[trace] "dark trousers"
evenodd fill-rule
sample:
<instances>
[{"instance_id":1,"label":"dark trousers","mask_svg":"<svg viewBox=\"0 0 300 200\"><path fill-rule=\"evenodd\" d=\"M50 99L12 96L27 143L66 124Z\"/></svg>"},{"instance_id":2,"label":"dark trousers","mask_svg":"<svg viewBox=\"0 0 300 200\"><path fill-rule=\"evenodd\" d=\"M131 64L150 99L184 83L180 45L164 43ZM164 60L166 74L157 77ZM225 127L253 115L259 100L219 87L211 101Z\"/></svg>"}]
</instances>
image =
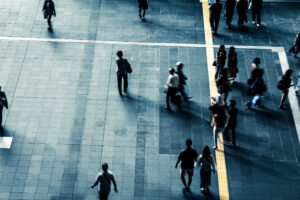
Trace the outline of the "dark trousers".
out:
<instances>
[{"instance_id":1,"label":"dark trousers","mask_svg":"<svg viewBox=\"0 0 300 200\"><path fill-rule=\"evenodd\" d=\"M107 200L108 198L109 193L105 194L101 194L99 191L99 200Z\"/></svg>"},{"instance_id":2,"label":"dark trousers","mask_svg":"<svg viewBox=\"0 0 300 200\"><path fill-rule=\"evenodd\" d=\"M244 22L247 22L248 21L246 13L240 11L239 13L238 11L238 25L240 26L244 24Z\"/></svg>"},{"instance_id":3,"label":"dark trousers","mask_svg":"<svg viewBox=\"0 0 300 200\"><path fill-rule=\"evenodd\" d=\"M212 16L211 14L210 19L210 21L211 27L214 32L217 32L219 23L220 16Z\"/></svg>"},{"instance_id":4,"label":"dark trousers","mask_svg":"<svg viewBox=\"0 0 300 200\"><path fill-rule=\"evenodd\" d=\"M230 9L226 10L226 23L230 28L230 24L232 20L234 12L234 10L228 10Z\"/></svg>"},{"instance_id":5,"label":"dark trousers","mask_svg":"<svg viewBox=\"0 0 300 200\"><path fill-rule=\"evenodd\" d=\"M118 83L118 89L120 94L122 94L122 79L124 79L124 92L126 92L128 85L128 76L126 75L117 75Z\"/></svg>"},{"instance_id":6,"label":"dark trousers","mask_svg":"<svg viewBox=\"0 0 300 200\"><path fill-rule=\"evenodd\" d=\"M256 21L256 16L257 18L257 24L261 24L261 10L259 9L252 9L252 21Z\"/></svg>"},{"instance_id":7,"label":"dark trousers","mask_svg":"<svg viewBox=\"0 0 300 200\"><path fill-rule=\"evenodd\" d=\"M179 91L184 98L186 99L188 97L185 91L185 89L183 85L181 86L179 86Z\"/></svg>"},{"instance_id":8,"label":"dark trousers","mask_svg":"<svg viewBox=\"0 0 300 200\"><path fill-rule=\"evenodd\" d=\"M170 108L170 102L169 104L170 98L174 95L175 95L178 90L177 88L169 88L166 96L166 102L167 108ZM178 104L178 107L180 107L180 104Z\"/></svg>"},{"instance_id":9,"label":"dark trousers","mask_svg":"<svg viewBox=\"0 0 300 200\"><path fill-rule=\"evenodd\" d=\"M3 116L2 118L3 105L1 105L0 108L0 126L2 126L2 120Z\"/></svg>"},{"instance_id":10,"label":"dark trousers","mask_svg":"<svg viewBox=\"0 0 300 200\"><path fill-rule=\"evenodd\" d=\"M232 124L234 125L229 125L224 128L224 137L226 141L229 141L229 135L228 133L231 128L232 134L232 143L235 144L236 144L236 133L235 128L236 130L236 125Z\"/></svg>"}]
</instances>

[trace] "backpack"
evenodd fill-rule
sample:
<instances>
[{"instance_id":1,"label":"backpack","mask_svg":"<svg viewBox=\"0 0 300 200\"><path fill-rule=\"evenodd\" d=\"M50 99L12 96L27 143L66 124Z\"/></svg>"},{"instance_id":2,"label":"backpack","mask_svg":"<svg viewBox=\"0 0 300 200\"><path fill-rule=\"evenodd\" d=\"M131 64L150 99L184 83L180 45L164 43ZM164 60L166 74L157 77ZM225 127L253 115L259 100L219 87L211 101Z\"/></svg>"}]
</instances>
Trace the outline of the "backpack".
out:
<instances>
[{"instance_id":1,"label":"backpack","mask_svg":"<svg viewBox=\"0 0 300 200\"><path fill-rule=\"evenodd\" d=\"M280 90L284 90L285 89L285 85L283 80L280 80L277 85L277 88Z\"/></svg>"},{"instance_id":2,"label":"backpack","mask_svg":"<svg viewBox=\"0 0 300 200\"><path fill-rule=\"evenodd\" d=\"M132 73L132 69L131 66L127 60L125 61L126 69L127 74L128 73Z\"/></svg>"}]
</instances>

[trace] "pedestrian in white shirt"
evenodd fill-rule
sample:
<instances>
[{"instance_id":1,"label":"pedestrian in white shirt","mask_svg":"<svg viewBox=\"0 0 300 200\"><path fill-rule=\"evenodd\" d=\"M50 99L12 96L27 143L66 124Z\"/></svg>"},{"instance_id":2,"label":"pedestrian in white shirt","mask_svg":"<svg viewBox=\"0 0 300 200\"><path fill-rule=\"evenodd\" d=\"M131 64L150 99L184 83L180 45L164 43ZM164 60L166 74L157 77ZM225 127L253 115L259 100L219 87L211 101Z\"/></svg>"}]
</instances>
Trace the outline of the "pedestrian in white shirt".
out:
<instances>
[{"instance_id":1,"label":"pedestrian in white shirt","mask_svg":"<svg viewBox=\"0 0 300 200\"><path fill-rule=\"evenodd\" d=\"M99 200L107 200L111 189L111 182L112 182L114 186L114 190L117 194L117 186L113 175L111 171L108 171L108 165L109 164L105 163L102 165L102 169L103 171L98 173L96 177L96 181L95 182L91 187L92 188L99 184L98 188L99 194Z\"/></svg>"},{"instance_id":2,"label":"pedestrian in white shirt","mask_svg":"<svg viewBox=\"0 0 300 200\"><path fill-rule=\"evenodd\" d=\"M170 106L169 101L172 96L176 95L177 91L178 93L179 85L179 77L176 73L175 75L175 69L173 68L169 68L169 76L166 83L166 87L165 85L167 95L166 96L166 105L165 109L166 109L170 111ZM180 104L178 104L179 109L181 109Z\"/></svg>"}]
</instances>

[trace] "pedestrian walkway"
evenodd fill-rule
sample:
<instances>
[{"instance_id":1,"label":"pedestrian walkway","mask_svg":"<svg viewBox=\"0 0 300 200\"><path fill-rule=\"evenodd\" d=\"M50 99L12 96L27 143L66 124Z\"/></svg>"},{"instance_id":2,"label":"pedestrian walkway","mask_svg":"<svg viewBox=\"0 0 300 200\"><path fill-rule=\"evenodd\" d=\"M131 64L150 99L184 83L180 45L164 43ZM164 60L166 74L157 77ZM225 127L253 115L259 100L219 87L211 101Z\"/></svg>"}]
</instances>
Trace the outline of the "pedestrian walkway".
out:
<instances>
[{"instance_id":1,"label":"pedestrian walkway","mask_svg":"<svg viewBox=\"0 0 300 200\"><path fill-rule=\"evenodd\" d=\"M0 149L0 199L96 199L97 192L89 187L95 180L95 175L100 169L102 163L107 162L113 172L118 185L119 194L112 193L109 199L179 199L219 199L218 175L212 174L211 196L205 196L200 192L199 168L195 171L190 193L183 193L178 169L174 168L179 152L185 148L185 140L190 137L193 141L193 148L200 152L204 145L213 146L212 129L209 125L210 113L208 109L210 92L208 76L208 67L204 31L202 5L197 1L150 1L145 23L140 23L136 0L115 1L103 0L90 3L70 0L55 2L57 15L53 20L53 32L47 32L47 23L43 20L41 12L42 1L38 2L30 0L28 9L21 9L21 4L6 1L0 5L0 83L8 98L10 109L4 111L4 128L0 136L13 136L13 141L10 149ZM229 97L236 99L240 121L237 128L237 149L225 148L224 152L228 184L229 199L295 199L299 196L300 158L299 142L291 110L283 111L277 109L280 99L280 93L276 88L277 82L282 73L278 53L267 49L249 49L237 48L239 72L236 85ZM224 44L289 47L293 40L300 22L292 19L300 13L300 4L265 3L264 20L267 14L269 18L260 30L251 27L249 32L229 32L221 20L218 38L213 38L213 45ZM193 97L193 101L183 105L184 114L179 113L173 105L174 112L170 113L164 109L165 97L163 89L170 66L174 66L177 61L183 61L185 74L189 77L187 91ZM249 98L246 93L246 82L252 60L256 56L261 57L268 89L264 99L267 109L256 111L249 110L243 105ZM115 53L121 49L133 68L133 73L129 75L128 95L119 97L115 72ZM288 57L290 67L295 70L299 70L299 59ZM26 40L17 37L28 38L50 38L54 41ZM288 12L279 14L278 7ZM106 43L96 41L116 41ZM10 36L10 40L1 38ZM257 36L256 31L262 34Z\"/></svg>"}]
</instances>

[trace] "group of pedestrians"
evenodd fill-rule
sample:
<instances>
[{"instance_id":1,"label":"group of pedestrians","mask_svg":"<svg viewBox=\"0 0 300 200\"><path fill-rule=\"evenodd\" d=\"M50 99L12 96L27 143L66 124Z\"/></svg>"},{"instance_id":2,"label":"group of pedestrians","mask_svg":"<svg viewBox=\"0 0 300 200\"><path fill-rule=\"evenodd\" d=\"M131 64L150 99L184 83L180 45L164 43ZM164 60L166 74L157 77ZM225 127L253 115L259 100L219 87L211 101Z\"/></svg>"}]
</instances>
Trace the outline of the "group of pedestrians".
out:
<instances>
[{"instance_id":1,"label":"group of pedestrians","mask_svg":"<svg viewBox=\"0 0 300 200\"><path fill-rule=\"evenodd\" d=\"M263 8L263 1L261 0L250 0L248 3L248 0L226 0L224 7L225 9L224 20L227 25L228 29L233 29L232 25L231 24L233 17L235 8L235 6L237 11L238 17L238 28L242 28L244 23L249 21L248 20L247 14L248 10L252 10L252 23L255 24L259 29L261 25L261 12ZM210 22L212 30L215 35L217 34L222 8L223 7L219 0L215 0L215 3L211 4L209 10L210 8Z\"/></svg>"},{"instance_id":2,"label":"group of pedestrians","mask_svg":"<svg viewBox=\"0 0 300 200\"><path fill-rule=\"evenodd\" d=\"M185 149L179 154L178 159L175 165L176 169L181 161L180 174L181 180L187 192L190 192L190 186L192 182L192 178L194 173L194 167L200 167L200 172L201 182L200 187L202 192L206 194L209 192L208 186L211 184L211 172L216 172L215 162L213 157L208 146L204 146L203 149L202 154L198 156L197 152L196 150L192 148L192 140L187 138L186 143L186 149ZM185 176L188 175L188 183L186 183L186 181Z\"/></svg>"}]
</instances>

